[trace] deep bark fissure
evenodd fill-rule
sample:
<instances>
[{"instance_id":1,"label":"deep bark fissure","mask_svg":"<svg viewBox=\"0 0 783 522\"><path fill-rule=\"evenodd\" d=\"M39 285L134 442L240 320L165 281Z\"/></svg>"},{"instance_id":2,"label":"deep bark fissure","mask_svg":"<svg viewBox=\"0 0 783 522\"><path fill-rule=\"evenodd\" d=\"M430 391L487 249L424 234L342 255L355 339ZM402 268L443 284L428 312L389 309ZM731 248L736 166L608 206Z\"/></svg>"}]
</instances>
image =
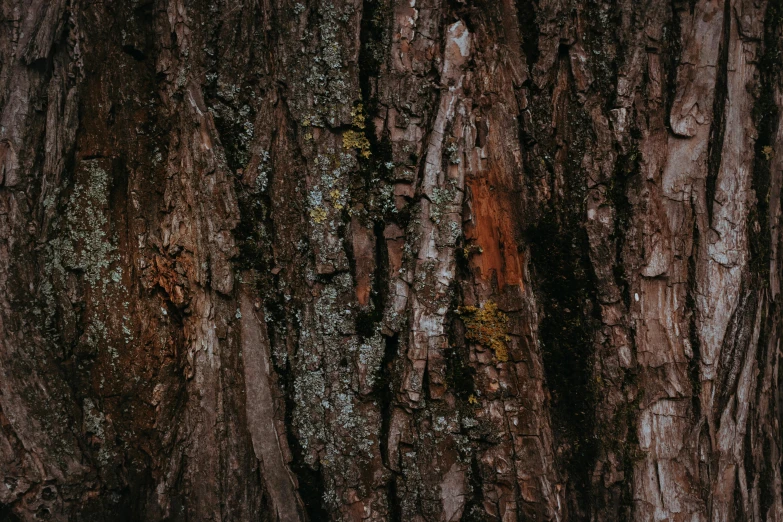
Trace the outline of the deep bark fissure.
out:
<instances>
[{"instance_id":1,"label":"deep bark fissure","mask_svg":"<svg viewBox=\"0 0 783 522\"><path fill-rule=\"evenodd\" d=\"M561 111L574 119L558 121L557 136L568 144L564 146L564 185L558 189L563 195L542 210L533 225L526 230L526 243L531 247L535 284L542 303L543 315L539 325L546 382L552 394L552 412L556 436L563 454L562 463L568 474L572 516L587 517L592 508L590 472L598 455L597 440L591 435L596 403L593 376L594 338L596 311L593 306L596 301L586 233L580 225L584 212L583 199L586 187L580 163L588 140L586 119L569 95L574 87L569 61L569 47L561 44L558 49L558 60L561 74L567 74L569 93L565 95ZM553 183L556 188L559 180L555 178ZM549 157L558 157L559 152Z\"/></svg>"},{"instance_id":2,"label":"deep bark fissure","mask_svg":"<svg viewBox=\"0 0 783 522\"><path fill-rule=\"evenodd\" d=\"M522 38L522 48L526 58L526 66L530 75L539 58L539 49L538 45L539 33L539 28L536 20L537 16L536 12L537 2L534 0L517 0L515 3L520 31ZM529 82L527 87L534 87L534 83Z\"/></svg>"},{"instance_id":3,"label":"deep bark fissure","mask_svg":"<svg viewBox=\"0 0 783 522\"><path fill-rule=\"evenodd\" d=\"M688 323L689 327L688 336L692 356L688 359L688 375L692 391L691 404L694 414L694 418L702 419L701 402L701 383L699 363L701 359L701 342L698 333L697 319L695 312L690 312ZM688 310L694 310L697 293L696 270L696 256L691 256L688 260L686 306ZM694 222L692 231L693 237L693 252L699 251L701 238L698 226ZM695 205L691 204L692 210L695 214Z\"/></svg>"},{"instance_id":4,"label":"deep bark fissure","mask_svg":"<svg viewBox=\"0 0 783 522\"><path fill-rule=\"evenodd\" d=\"M726 126L726 118L725 109L728 96L728 72L731 26L733 19L730 0L724 0L723 30L717 66L717 75L715 85L714 103L711 112L713 119L710 132L708 155L705 198L706 196L706 208L708 217L707 224L712 224L715 191L715 187L721 162Z\"/></svg>"},{"instance_id":5,"label":"deep bark fissure","mask_svg":"<svg viewBox=\"0 0 783 522\"><path fill-rule=\"evenodd\" d=\"M671 132L671 122L670 115L676 98L677 84L677 79L682 53L682 25L678 11L683 10L680 0L670 0L670 10L671 16L667 17L662 32L662 53L665 57L666 73L666 81L662 107L665 112L664 124L667 131ZM688 9L692 14L694 8L695 0L691 0Z\"/></svg>"}]
</instances>

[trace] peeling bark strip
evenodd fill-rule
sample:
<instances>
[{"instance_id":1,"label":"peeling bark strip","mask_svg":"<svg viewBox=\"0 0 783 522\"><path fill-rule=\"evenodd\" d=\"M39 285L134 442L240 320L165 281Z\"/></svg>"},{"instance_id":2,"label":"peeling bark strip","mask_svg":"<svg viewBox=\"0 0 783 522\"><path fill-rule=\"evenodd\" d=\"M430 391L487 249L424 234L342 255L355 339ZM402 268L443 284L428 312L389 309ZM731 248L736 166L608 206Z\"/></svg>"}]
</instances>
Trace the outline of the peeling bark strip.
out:
<instances>
[{"instance_id":1,"label":"peeling bark strip","mask_svg":"<svg viewBox=\"0 0 783 522\"><path fill-rule=\"evenodd\" d=\"M287 465L289 451L285 441L278 432L275 419L275 401L272 394L271 369L268 338L264 322L256 314L251 295L246 291L242 291L240 299L240 314L248 319L241 321L242 349L246 392L248 427L256 456L262 467L262 474L278 520L288 522L302 520L301 503L296 491L296 482Z\"/></svg>"},{"instance_id":2,"label":"peeling bark strip","mask_svg":"<svg viewBox=\"0 0 783 522\"><path fill-rule=\"evenodd\" d=\"M762 0L445 2L440 0L232 1L141 0L130 2L0 0L0 521L458 521L783 521L780 374L781 183L783 171L783 6Z\"/></svg>"}]
</instances>

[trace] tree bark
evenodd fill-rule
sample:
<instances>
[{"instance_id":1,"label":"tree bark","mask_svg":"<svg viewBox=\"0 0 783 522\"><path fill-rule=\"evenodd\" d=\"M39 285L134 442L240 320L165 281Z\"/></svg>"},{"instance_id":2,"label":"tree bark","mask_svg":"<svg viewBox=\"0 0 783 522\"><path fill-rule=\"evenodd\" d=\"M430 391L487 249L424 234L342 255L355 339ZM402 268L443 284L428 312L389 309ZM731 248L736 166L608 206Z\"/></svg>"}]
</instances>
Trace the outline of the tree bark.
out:
<instances>
[{"instance_id":1,"label":"tree bark","mask_svg":"<svg viewBox=\"0 0 783 522\"><path fill-rule=\"evenodd\" d=\"M783 174L783 5L777 0L618 0L603 2L580 0L192 0L0 0L0 521L484 521L783 521L781 410L781 181Z\"/></svg>"}]
</instances>

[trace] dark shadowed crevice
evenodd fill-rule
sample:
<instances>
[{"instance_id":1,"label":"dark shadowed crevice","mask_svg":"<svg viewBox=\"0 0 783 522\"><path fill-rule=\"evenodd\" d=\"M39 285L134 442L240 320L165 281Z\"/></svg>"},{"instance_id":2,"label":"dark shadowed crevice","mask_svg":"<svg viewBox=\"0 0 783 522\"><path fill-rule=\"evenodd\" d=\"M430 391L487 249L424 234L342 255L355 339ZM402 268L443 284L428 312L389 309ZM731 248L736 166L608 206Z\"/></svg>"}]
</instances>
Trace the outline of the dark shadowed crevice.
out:
<instances>
[{"instance_id":1,"label":"dark shadowed crevice","mask_svg":"<svg viewBox=\"0 0 783 522\"><path fill-rule=\"evenodd\" d=\"M470 397L476 395L475 382L476 369L470 364L470 348L465 341L465 326L456 312L465 301L459 286L456 281L469 281L472 275L469 268L468 261L462 248L458 248L455 256L457 268L455 280L452 284L450 311L446 317L446 331L448 338L448 348L444 350L445 368L445 380L449 388L464 405L469 405L468 401Z\"/></svg>"},{"instance_id":2,"label":"dark shadowed crevice","mask_svg":"<svg viewBox=\"0 0 783 522\"><path fill-rule=\"evenodd\" d=\"M7 504L0 504L0 522L20 522L20 518L11 512L12 506Z\"/></svg>"},{"instance_id":3,"label":"dark shadowed crevice","mask_svg":"<svg viewBox=\"0 0 783 522\"><path fill-rule=\"evenodd\" d=\"M619 154L615 166L615 170L607 188L607 196L614 210L614 229L609 238L614 245L615 255L612 267L614 280L619 288L625 310L630 310L632 305L632 294L623 258L628 234L632 229L634 210L631 197L643 184L640 166L640 154L637 147L641 134L635 127L630 132L635 144L624 154ZM610 417L604 417L602 425L597 427L597 433L606 432L608 437L602 437L601 446L617 453L622 461L618 467L629 477L633 476L634 459L639 451L636 429L639 403L642 394L639 390L637 369L623 370L622 383L613 384L624 393L626 399L613 410ZM594 480L593 485L599 489L592 504L593 516L605 516L612 520L631 521L633 516L633 487L631 481L626 480L615 483L606 491ZM636 352L634 330L628 328L629 346ZM610 357L615 353L612 346Z\"/></svg>"},{"instance_id":4,"label":"dark shadowed crevice","mask_svg":"<svg viewBox=\"0 0 783 522\"><path fill-rule=\"evenodd\" d=\"M773 233L781 234L770 218L776 219L777 209L769 209L773 177L782 175L771 171L770 164L776 154L783 153L774 149L780 116L780 110L775 99L781 80L781 42L783 23L783 6L778 2L770 2L766 10L762 54L758 63L760 92L755 104L753 117L758 135L756 141L751 187L756 197L756 205L751 205L748 220L749 252L749 272L758 291L763 292L765 304L757 313L763 313L756 354L756 360L761 368L772 359L768 351L776 346L770 340L778 335L777 325L780 321L780 298L772 300L769 284L771 270L779 270L779 266L771 268L772 241L779 242L779 237L773 237ZM774 475L775 453L772 445L777 443L779 452L780 441L772 439L779 431L770 429L751 439L752 430L748 430L745 441L745 466L748 476L758 476L760 486L759 497L760 513L768 513L775 501ZM777 418L779 427L782 420L783 409L774 394L768 395L761 383L756 390L754 403L762 407L762 401L769 400L767 406L771 418ZM778 374L778 382L768 382L780 391L782 374ZM760 379L766 373L762 369Z\"/></svg>"},{"instance_id":5,"label":"dark shadowed crevice","mask_svg":"<svg viewBox=\"0 0 783 522\"><path fill-rule=\"evenodd\" d=\"M663 43L662 64L666 73L666 79L664 103L664 108L666 116L664 119L664 124L670 132L671 121L670 116L673 104L676 98L677 86L677 76L682 53L681 27L678 12L679 0L671 0L671 17L664 26L663 35Z\"/></svg>"},{"instance_id":6,"label":"dark shadowed crevice","mask_svg":"<svg viewBox=\"0 0 783 522\"><path fill-rule=\"evenodd\" d=\"M713 203L718 175L722 159L723 145L726 127L726 119L725 110L728 97L728 68L732 15L731 4L730 0L725 0L724 9L724 24L717 66L717 71L713 106L712 111L712 122L708 150L706 189L706 204L709 226L712 222L713 210Z\"/></svg>"},{"instance_id":7,"label":"dark shadowed crevice","mask_svg":"<svg viewBox=\"0 0 783 522\"><path fill-rule=\"evenodd\" d=\"M396 334L392 336L385 336L385 345L384 356L381 363L379 376L374 389L373 394L379 405L381 416L381 430L379 436L379 442L381 454L384 464L387 468L391 468L389 460L388 449L388 440L391 416L391 412L393 405L393 378L392 380L394 362L397 356L399 348L399 336Z\"/></svg>"},{"instance_id":8,"label":"dark shadowed crevice","mask_svg":"<svg viewBox=\"0 0 783 522\"><path fill-rule=\"evenodd\" d=\"M525 54L528 70L531 73L539 58L540 53L538 45L539 32L539 28L536 17L536 4L535 0L517 0L516 5L519 27L522 43L522 49Z\"/></svg>"},{"instance_id":9,"label":"dark shadowed crevice","mask_svg":"<svg viewBox=\"0 0 783 522\"><path fill-rule=\"evenodd\" d=\"M590 54L590 68L593 74L593 78L589 88L590 96L596 95L602 101L601 106L604 111L608 111L616 107L616 87L618 83L618 75L624 56L626 44L620 31L609 29L622 26L622 14L619 9L608 9L587 7L584 12L587 26L581 38L586 52Z\"/></svg>"},{"instance_id":10,"label":"dark shadowed crevice","mask_svg":"<svg viewBox=\"0 0 783 522\"><path fill-rule=\"evenodd\" d=\"M774 466L770 464L775 462L771 438L765 435L762 441L762 447L761 451L763 466L758 471L761 485L759 493L760 513L768 513L770 509L774 504L775 500L774 477ZM745 448L746 453L752 453L755 448L749 442ZM748 434L751 434L749 429Z\"/></svg>"},{"instance_id":11,"label":"dark shadowed crevice","mask_svg":"<svg viewBox=\"0 0 783 522\"><path fill-rule=\"evenodd\" d=\"M388 494L389 512L389 522L402 522L402 514L401 501L397 489L397 476L393 475L389 480L387 494Z\"/></svg>"},{"instance_id":12,"label":"dark shadowed crevice","mask_svg":"<svg viewBox=\"0 0 783 522\"><path fill-rule=\"evenodd\" d=\"M389 31L391 20L389 16L390 9L385 0L363 0L362 15L360 25L360 46L358 63L359 67L359 82L362 98L367 105L366 109L370 114L375 112L377 100L373 87L373 80L376 80L381 70L381 66L387 57L388 50L385 44Z\"/></svg>"},{"instance_id":13,"label":"dark shadowed crevice","mask_svg":"<svg viewBox=\"0 0 783 522\"><path fill-rule=\"evenodd\" d=\"M619 155L615 165L615 171L607 189L607 195L615 211L614 230L610 238L615 243L615 260L612 268L615 281L620 288L624 304L627 310L631 308L631 293L623 259L623 253L627 236L634 218L634 210L629 195L629 190L639 190L634 187L641 187L643 183L640 167L641 155L635 146L626 154ZM637 139L641 137L637 135L633 135ZM636 133L632 129L632 134Z\"/></svg>"},{"instance_id":14,"label":"dark shadowed crevice","mask_svg":"<svg viewBox=\"0 0 783 522\"><path fill-rule=\"evenodd\" d=\"M728 322L720 351L716 372L713 413L714 419L720 419L732 397L736 396L739 377L745 358L756 351L751 345L756 317L760 312L757 308L758 300L757 292L750 285L749 277L745 276L742 281L736 306Z\"/></svg>"},{"instance_id":15,"label":"dark shadowed crevice","mask_svg":"<svg viewBox=\"0 0 783 522\"><path fill-rule=\"evenodd\" d=\"M774 156L783 152L774 149L780 112L775 97L783 70L781 63L781 28L783 24L783 6L776 2L770 2L766 13L763 52L758 65L760 76L760 92L754 107L754 118L758 135L755 144L755 152L751 185L756 197L756 205L752 205L748 218L749 230L750 273L757 275L761 281L769 281L771 247L770 212L770 192L773 173L770 168L770 163Z\"/></svg>"},{"instance_id":16,"label":"dark shadowed crevice","mask_svg":"<svg viewBox=\"0 0 783 522\"><path fill-rule=\"evenodd\" d=\"M379 200L379 188L389 182L384 165L392 161L391 146L386 135L379 140L373 125L380 112L375 85L383 62L387 57L388 50L385 43L389 30L389 7L384 0L364 0L360 24L359 77L362 105L354 108L364 114L366 128L360 129L368 140L370 154L367 158L359 156L359 172L351 178L351 200L364 202L363 208L368 212L361 220L362 225L373 229L375 266L372 278L372 286L370 294L371 304L368 311L358 311L356 319L357 334L366 339L373 336L383 317L388 289L389 273L389 263L384 236L386 221L393 216L368 202ZM356 263L351 241L345 241L351 273L356 276Z\"/></svg>"},{"instance_id":17,"label":"dark shadowed crevice","mask_svg":"<svg viewBox=\"0 0 783 522\"><path fill-rule=\"evenodd\" d=\"M298 480L298 492L310 521L324 521L329 520L329 515L323 503L324 494L326 490L324 479L320 471L312 468L305 462L301 445L298 439L290 428L294 426L293 415L295 407L293 387L294 372L289 363L285 372L280 372L280 377L286 390L285 397L285 426L290 427L286 431L287 441L293 457L289 467Z\"/></svg>"},{"instance_id":18,"label":"dark shadowed crevice","mask_svg":"<svg viewBox=\"0 0 783 522\"><path fill-rule=\"evenodd\" d=\"M138 61L142 61L146 59L146 54L142 51L131 45L122 45L122 51Z\"/></svg>"},{"instance_id":19,"label":"dark shadowed crevice","mask_svg":"<svg viewBox=\"0 0 783 522\"><path fill-rule=\"evenodd\" d=\"M688 337L690 344L692 355L688 361L688 373L691 386L691 402L694 418L701 418L701 386L700 369L699 364L701 360L701 347L696 315L693 311L696 310L696 305L695 298L697 290L696 261L695 255L691 255L688 260L687 287L685 302L685 309L691 311L689 315L689 328ZM699 252L701 238L698 227L694 222L693 231L693 252Z\"/></svg>"},{"instance_id":20,"label":"dark shadowed crevice","mask_svg":"<svg viewBox=\"0 0 783 522\"><path fill-rule=\"evenodd\" d=\"M594 140L589 119L583 108L573 98L575 87L570 68L569 47L562 44L559 50L560 74L568 74L568 94L560 97L560 106L555 108L557 139L543 143L532 150L526 164L544 163L545 157L554 158L562 157L563 170L561 178L551 170L549 175L553 185L551 198L540 202L536 217L530 221L523 234L531 256L533 287L542 311L539 330L546 385L552 396L552 422L559 459L568 480L567 494L568 510L576 519L588 518L593 502L591 475L598 455L599 442L594 435L595 414L597 401L594 377L595 333L601 322L596 304L597 295L590 255L589 241L584 225L587 182L582 162L587 149ZM551 147L549 151L537 150L546 146Z\"/></svg>"},{"instance_id":21,"label":"dark shadowed crevice","mask_svg":"<svg viewBox=\"0 0 783 522\"><path fill-rule=\"evenodd\" d=\"M391 336L385 336L385 345L384 356L381 362L379 376L374 388L372 396L377 402L380 411L381 421L381 428L379 434L379 443L381 456L384 466L391 472L387 485L387 490L389 509L389 522L401 522L401 516L400 501L397 490L397 482L398 473L393 472L389 457L388 443L393 405L394 362L397 356L399 348L399 336L396 334Z\"/></svg>"},{"instance_id":22,"label":"dark shadowed crevice","mask_svg":"<svg viewBox=\"0 0 783 522\"><path fill-rule=\"evenodd\" d=\"M475 369L468 362L470 359L470 352L469 347L464 344L457 346L450 343L450 348L444 351L444 355L446 366L445 378L449 388L453 390L458 399L467 402L471 396L475 395Z\"/></svg>"},{"instance_id":23,"label":"dark shadowed crevice","mask_svg":"<svg viewBox=\"0 0 783 522\"><path fill-rule=\"evenodd\" d=\"M469 483L469 487L470 494L464 508L464 514L462 518L462 522L484 522L487 518L487 513L484 507L484 498L479 465L477 457L474 455L470 462Z\"/></svg>"},{"instance_id":24,"label":"dark shadowed crevice","mask_svg":"<svg viewBox=\"0 0 783 522\"><path fill-rule=\"evenodd\" d=\"M592 375L596 321L592 310L595 294L588 254L589 245L584 230L571 220L561 223L553 213L547 212L527 233L527 242L530 246L540 301L544 310L539 329L547 385L552 395L552 410L555 433L561 440L560 446L564 448L563 461L575 488L578 503L584 511L590 503L590 473L597 455L597 443L592 435L596 399Z\"/></svg>"}]
</instances>

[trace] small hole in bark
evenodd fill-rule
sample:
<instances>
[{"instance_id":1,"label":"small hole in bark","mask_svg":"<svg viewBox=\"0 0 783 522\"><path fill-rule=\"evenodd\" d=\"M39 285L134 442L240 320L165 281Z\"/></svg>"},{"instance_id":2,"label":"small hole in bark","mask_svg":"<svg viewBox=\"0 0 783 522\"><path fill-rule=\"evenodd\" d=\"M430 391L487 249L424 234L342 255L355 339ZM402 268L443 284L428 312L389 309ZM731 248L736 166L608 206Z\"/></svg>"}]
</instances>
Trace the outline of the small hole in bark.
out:
<instances>
[{"instance_id":1,"label":"small hole in bark","mask_svg":"<svg viewBox=\"0 0 783 522\"><path fill-rule=\"evenodd\" d=\"M54 499L56 495L54 491L51 487L47 487L42 490L41 498L42 497L45 501L50 501Z\"/></svg>"}]
</instances>

